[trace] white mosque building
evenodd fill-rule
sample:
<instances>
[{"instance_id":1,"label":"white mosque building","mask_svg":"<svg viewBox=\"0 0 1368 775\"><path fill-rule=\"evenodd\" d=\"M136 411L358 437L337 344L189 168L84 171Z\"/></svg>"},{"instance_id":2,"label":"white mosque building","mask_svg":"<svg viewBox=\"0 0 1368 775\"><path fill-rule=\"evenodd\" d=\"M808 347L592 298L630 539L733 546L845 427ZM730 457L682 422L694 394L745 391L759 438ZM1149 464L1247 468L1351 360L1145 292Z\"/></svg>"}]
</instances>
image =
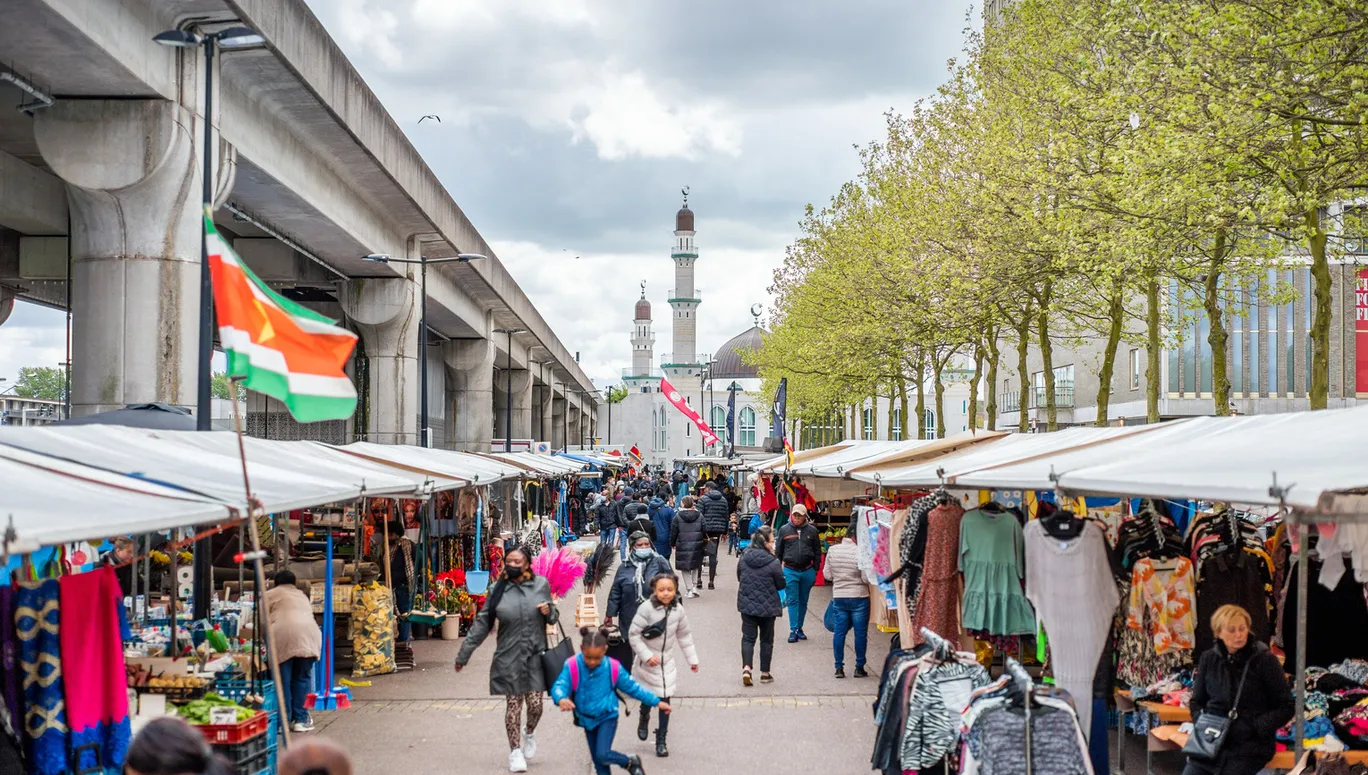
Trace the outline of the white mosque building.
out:
<instances>
[{"instance_id":1,"label":"white mosque building","mask_svg":"<svg viewBox=\"0 0 1368 775\"><path fill-rule=\"evenodd\" d=\"M756 367L745 362L743 353L759 350L767 333L759 324L759 306L752 307L753 325L720 346L711 357L697 354L697 318L702 302L695 287L695 267L699 259L695 238L695 213L689 208L686 194L682 208L677 212L671 257L675 265L675 285L667 301L671 308L672 350L660 358L661 364L657 369L652 311L643 282L641 298L635 303L631 336L632 366L622 372L622 384L628 391L621 403L599 405L598 443L628 449L635 445L648 465L671 468L676 460L701 455L723 456L728 439L726 422L729 394L735 392L735 452L759 452L770 433L772 395L761 395L761 380ZM822 440L838 438L885 439L916 438L915 425L903 436L903 422L896 411L891 412L886 397L867 401L861 413L863 427L822 432L814 427L790 440L796 448L818 446ZM659 386L663 375L704 419L723 443L706 449L696 427L666 399ZM946 408L948 434L967 428L967 384L947 385ZM924 420L933 438L936 422L929 409Z\"/></svg>"}]
</instances>

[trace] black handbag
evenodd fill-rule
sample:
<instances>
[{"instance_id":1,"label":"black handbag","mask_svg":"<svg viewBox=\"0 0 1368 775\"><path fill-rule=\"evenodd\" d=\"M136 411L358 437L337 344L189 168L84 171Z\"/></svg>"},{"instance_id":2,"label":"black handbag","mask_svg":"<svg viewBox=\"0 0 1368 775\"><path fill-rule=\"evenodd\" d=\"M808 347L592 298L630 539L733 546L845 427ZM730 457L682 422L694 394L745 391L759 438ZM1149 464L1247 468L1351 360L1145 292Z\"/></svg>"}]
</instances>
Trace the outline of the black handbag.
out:
<instances>
[{"instance_id":1,"label":"black handbag","mask_svg":"<svg viewBox=\"0 0 1368 775\"><path fill-rule=\"evenodd\" d=\"M644 627L641 632L642 639L654 639L662 636L665 632L667 626L668 614L668 607L665 612L665 616L662 619Z\"/></svg>"},{"instance_id":2,"label":"black handbag","mask_svg":"<svg viewBox=\"0 0 1368 775\"><path fill-rule=\"evenodd\" d=\"M562 671L567 661L575 657L573 642L566 636L562 625L558 620L557 624L562 640L555 646L544 649L539 655L544 678L546 691L549 692Z\"/></svg>"},{"instance_id":3,"label":"black handbag","mask_svg":"<svg viewBox=\"0 0 1368 775\"><path fill-rule=\"evenodd\" d=\"M1204 712L1200 713L1194 723L1194 727L1182 749L1183 753L1190 757L1211 761L1217 759L1232 722L1238 717L1238 705L1249 670L1255 655L1251 655L1244 668L1231 709L1226 715L1221 715Z\"/></svg>"}]
</instances>

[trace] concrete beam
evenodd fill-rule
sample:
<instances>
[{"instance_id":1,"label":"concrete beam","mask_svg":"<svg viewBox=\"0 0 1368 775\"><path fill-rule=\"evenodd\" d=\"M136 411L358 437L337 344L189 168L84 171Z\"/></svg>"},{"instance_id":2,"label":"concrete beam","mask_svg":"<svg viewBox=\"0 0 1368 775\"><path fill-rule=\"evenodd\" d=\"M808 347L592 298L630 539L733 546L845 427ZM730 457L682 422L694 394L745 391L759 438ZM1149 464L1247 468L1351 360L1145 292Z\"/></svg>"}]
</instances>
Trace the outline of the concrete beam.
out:
<instances>
[{"instance_id":1,"label":"concrete beam","mask_svg":"<svg viewBox=\"0 0 1368 775\"><path fill-rule=\"evenodd\" d=\"M30 165L11 155L0 151L0 225L28 235L61 235L67 232L68 207L66 187L60 178Z\"/></svg>"}]
</instances>

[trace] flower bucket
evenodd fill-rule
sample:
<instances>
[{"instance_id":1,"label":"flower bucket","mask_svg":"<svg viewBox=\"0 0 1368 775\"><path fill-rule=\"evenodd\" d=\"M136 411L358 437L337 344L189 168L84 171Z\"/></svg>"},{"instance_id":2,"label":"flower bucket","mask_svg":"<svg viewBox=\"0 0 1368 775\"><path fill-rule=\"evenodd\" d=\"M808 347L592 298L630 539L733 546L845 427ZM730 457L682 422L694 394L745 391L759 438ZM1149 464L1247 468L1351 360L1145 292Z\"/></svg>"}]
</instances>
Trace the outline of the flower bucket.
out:
<instances>
[{"instance_id":1,"label":"flower bucket","mask_svg":"<svg viewBox=\"0 0 1368 775\"><path fill-rule=\"evenodd\" d=\"M441 640L458 640L461 636L461 618L453 615L445 619L440 626Z\"/></svg>"}]
</instances>

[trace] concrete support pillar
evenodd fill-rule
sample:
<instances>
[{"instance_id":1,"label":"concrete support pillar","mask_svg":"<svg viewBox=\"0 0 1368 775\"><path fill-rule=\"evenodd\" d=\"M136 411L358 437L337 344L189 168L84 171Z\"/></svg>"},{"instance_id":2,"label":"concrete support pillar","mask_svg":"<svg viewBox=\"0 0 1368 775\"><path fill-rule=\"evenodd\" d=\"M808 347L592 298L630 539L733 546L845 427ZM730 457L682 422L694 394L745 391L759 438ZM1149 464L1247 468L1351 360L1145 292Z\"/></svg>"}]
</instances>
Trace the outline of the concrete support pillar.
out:
<instances>
[{"instance_id":1,"label":"concrete support pillar","mask_svg":"<svg viewBox=\"0 0 1368 775\"><path fill-rule=\"evenodd\" d=\"M177 103L160 100L64 99L34 115L35 138L45 164L66 183L71 223L73 330L72 413L79 415L119 408L129 403L162 402L193 408L196 398L202 213L199 152L200 121ZM220 148L218 194L231 190L231 148Z\"/></svg>"},{"instance_id":2,"label":"concrete support pillar","mask_svg":"<svg viewBox=\"0 0 1368 775\"><path fill-rule=\"evenodd\" d=\"M566 445L566 399L562 397L552 397L552 425L550 437L553 449L563 449Z\"/></svg>"},{"instance_id":3,"label":"concrete support pillar","mask_svg":"<svg viewBox=\"0 0 1368 775\"><path fill-rule=\"evenodd\" d=\"M361 335L369 365L368 406L369 427L365 429L369 440L377 443L418 445L419 404L418 341L420 322L420 308L417 284L408 278L350 280L340 285L339 302Z\"/></svg>"},{"instance_id":4,"label":"concrete support pillar","mask_svg":"<svg viewBox=\"0 0 1368 775\"><path fill-rule=\"evenodd\" d=\"M491 439L495 436L494 368L496 351L493 341L485 339L450 340L442 345L442 355L447 366L451 387L451 404L448 409L448 427L452 429L450 441L457 450L489 452Z\"/></svg>"},{"instance_id":5,"label":"concrete support pillar","mask_svg":"<svg viewBox=\"0 0 1368 775\"><path fill-rule=\"evenodd\" d=\"M0 325L3 325L5 321L9 318L13 310L16 298L16 293L12 290L0 286Z\"/></svg>"},{"instance_id":6,"label":"concrete support pillar","mask_svg":"<svg viewBox=\"0 0 1368 775\"><path fill-rule=\"evenodd\" d=\"M500 411L504 414L496 420L500 427L507 417L507 406L502 403L509 397L511 379L512 421L511 438L515 440L532 438L533 373L525 369L500 370L496 379L496 400L500 405Z\"/></svg>"},{"instance_id":7,"label":"concrete support pillar","mask_svg":"<svg viewBox=\"0 0 1368 775\"><path fill-rule=\"evenodd\" d=\"M582 422L586 424L588 429L587 434L591 444L598 442L598 430L596 417L590 412L586 411L583 416Z\"/></svg>"},{"instance_id":8,"label":"concrete support pillar","mask_svg":"<svg viewBox=\"0 0 1368 775\"><path fill-rule=\"evenodd\" d=\"M582 438L580 421L583 415L578 408L572 405L568 409L569 414L568 423L568 432L569 434L568 445L572 447L577 447L584 443L588 442Z\"/></svg>"},{"instance_id":9,"label":"concrete support pillar","mask_svg":"<svg viewBox=\"0 0 1368 775\"><path fill-rule=\"evenodd\" d=\"M551 442L554 435L554 390L549 381L541 387L539 396L540 408L540 427L537 436L539 441Z\"/></svg>"}]
</instances>

